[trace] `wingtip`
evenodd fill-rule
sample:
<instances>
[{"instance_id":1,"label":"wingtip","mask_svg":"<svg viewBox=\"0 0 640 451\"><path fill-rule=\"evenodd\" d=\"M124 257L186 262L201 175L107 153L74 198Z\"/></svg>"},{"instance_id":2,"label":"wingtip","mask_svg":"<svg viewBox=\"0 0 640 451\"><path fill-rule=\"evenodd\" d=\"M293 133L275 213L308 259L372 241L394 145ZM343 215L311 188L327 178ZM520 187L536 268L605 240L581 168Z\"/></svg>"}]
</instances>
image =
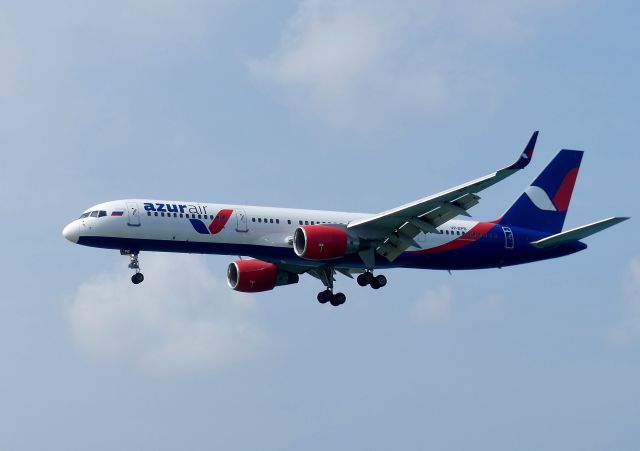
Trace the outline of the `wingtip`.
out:
<instances>
[{"instance_id":1,"label":"wingtip","mask_svg":"<svg viewBox=\"0 0 640 451\"><path fill-rule=\"evenodd\" d=\"M534 131L525 148L521 154L519 158L509 169L522 169L527 166L530 162L532 158L537 140L539 132L538 130Z\"/></svg>"},{"instance_id":2,"label":"wingtip","mask_svg":"<svg viewBox=\"0 0 640 451\"><path fill-rule=\"evenodd\" d=\"M523 153L527 155L528 155L529 160L531 159L539 133L538 129L534 131Z\"/></svg>"}]
</instances>

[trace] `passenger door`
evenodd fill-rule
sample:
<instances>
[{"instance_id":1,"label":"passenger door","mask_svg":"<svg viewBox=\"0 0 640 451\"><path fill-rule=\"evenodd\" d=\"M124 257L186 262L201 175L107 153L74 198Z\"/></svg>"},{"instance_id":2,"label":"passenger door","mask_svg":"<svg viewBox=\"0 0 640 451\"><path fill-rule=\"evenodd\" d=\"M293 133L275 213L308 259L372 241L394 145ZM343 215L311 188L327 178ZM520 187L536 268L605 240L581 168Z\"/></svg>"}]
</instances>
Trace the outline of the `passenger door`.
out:
<instances>
[{"instance_id":1,"label":"passenger door","mask_svg":"<svg viewBox=\"0 0 640 451\"><path fill-rule=\"evenodd\" d=\"M509 250L513 250L514 248L514 236L512 230L508 227L502 227L504 233L505 239L505 248Z\"/></svg>"},{"instance_id":2,"label":"passenger door","mask_svg":"<svg viewBox=\"0 0 640 451\"><path fill-rule=\"evenodd\" d=\"M127 202L128 218L128 225L131 226L136 226L136 227L141 225L140 218L140 214L137 202Z\"/></svg>"},{"instance_id":3,"label":"passenger door","mask_svg":"<svg viewBox=\"0 0 640 451\"><path fill-rule=\"evenodd\" d=\"M235 209L237 224L236 231L239 232L248 232L248 223L245 210L243 209Z\"/></svg>"}]
</instances>

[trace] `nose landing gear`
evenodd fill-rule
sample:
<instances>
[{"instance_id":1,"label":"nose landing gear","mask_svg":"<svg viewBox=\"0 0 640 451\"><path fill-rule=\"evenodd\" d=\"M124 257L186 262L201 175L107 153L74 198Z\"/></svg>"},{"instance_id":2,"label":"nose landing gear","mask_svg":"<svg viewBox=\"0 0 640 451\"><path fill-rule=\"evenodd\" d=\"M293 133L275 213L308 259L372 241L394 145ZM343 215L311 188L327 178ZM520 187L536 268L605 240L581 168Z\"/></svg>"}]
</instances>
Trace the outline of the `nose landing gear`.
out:
<instances>
[{"instance_id":1,"label":"nose landing gear","mask_svg":"<svg viewBox=\"0 0 640 451\"><path fill-rule=\"evenodd\" d=\"M141 283L144 279L144 275L140 272L139 259L139 253L127 250L120 250L121 255L128 255L130 258L130 262L128 266L131 269L135 270L135 272L131 278L132 283L136 285Z\"/></svg>"}]
</instances>

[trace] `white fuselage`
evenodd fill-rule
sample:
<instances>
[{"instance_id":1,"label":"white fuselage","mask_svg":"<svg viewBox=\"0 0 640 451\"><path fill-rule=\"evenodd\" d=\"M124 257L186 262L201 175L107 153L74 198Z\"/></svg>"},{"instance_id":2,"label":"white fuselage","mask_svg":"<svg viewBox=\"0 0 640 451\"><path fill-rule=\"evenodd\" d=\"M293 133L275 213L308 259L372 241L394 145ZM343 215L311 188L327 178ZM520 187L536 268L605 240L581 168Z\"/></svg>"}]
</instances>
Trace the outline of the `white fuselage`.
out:
<instances>
[{"instance_id":1,"label":"white fuselage","mask_svg":"<svg viewBox=\"0 0 640 451\"><path fill-rule=\"evenodd\" d=\"M90 246L135 251L144 250L254 256L264 258L270 256L272 260L289 261L291 256L298 264L317 265L317 262L302 262L293 253L292 239L295 229L301 225L334 224L346 227L349 222L372 215L365 213L360 213L220 204L139 199L129 199L102 203L90 208L78 219L69 224L64 230L63 235L71 241ZM476 225L477 221L465 221L453 220L439 228L441 234L419 234L414 240L419 247L412 246L408 251L435 248L457 239Z\"/></svg>"}]
</instances>

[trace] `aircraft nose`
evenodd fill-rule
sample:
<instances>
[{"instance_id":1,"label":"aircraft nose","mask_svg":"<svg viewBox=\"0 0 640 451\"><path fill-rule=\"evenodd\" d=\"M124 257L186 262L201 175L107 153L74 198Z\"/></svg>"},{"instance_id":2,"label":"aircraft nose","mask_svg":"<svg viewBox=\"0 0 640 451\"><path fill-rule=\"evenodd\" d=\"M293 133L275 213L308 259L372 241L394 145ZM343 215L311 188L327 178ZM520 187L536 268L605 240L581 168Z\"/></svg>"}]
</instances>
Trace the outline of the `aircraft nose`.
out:
<instances>
[{"instance_id":1,"label":"aircraft nose","mask_svg":"<svg viewBox=\"0 0 640 451\"><path fill-rule=\"evenodd\" d=\"M74 243L77 243L79 238L79 225L77 221L75 221L69 224L63 229L62 234L66 239Z\"/></svg>"}]
</instances>

